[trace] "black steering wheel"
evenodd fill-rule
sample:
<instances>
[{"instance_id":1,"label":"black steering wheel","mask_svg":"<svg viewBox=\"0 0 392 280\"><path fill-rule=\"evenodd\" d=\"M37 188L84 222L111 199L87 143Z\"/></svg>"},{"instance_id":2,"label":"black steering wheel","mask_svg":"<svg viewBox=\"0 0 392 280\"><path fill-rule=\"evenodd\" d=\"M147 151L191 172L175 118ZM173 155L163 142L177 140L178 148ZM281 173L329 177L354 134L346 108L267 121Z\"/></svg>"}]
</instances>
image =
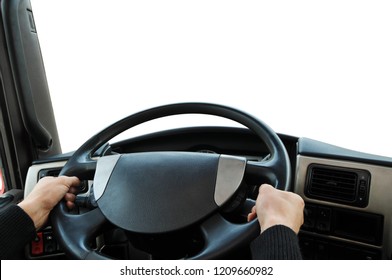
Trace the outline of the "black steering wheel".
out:
<instances>
[{"instance_id":1,"label":"black steering wheel","mask_svg":"<svg viewBox=\"0 0 392 280\"><path fill-rule=\"evenodd\" d=\"M255 177L259 183L269 183L281 190L288 190L291 178L290 163L286 149L277 134L264 123L252 116L236 109L220 105L203 103L184 103L163 106L146 110L127 117L113 124L88 140L75 152L62 169L60 175L77 176L81 179L93 180L93 194L97 204L97 208L82 214L72 214L68 212L64 202L59 203L52 212L51 219L54 232L60 244L67 255L76 259L109 259L109 257L93 249L92 241L104 226L110 223L128 232L150 235L175 232L196 224L204 239L204 247L189 259L219 259L227 253L250 243L259 233L260 229L257 220L247 223L234 223L227 220L222 216L220 209L237 194L244 179L248 176ZM168 116L182 114L204 114L222 117L238 122L253 131L268 147L271 156L267 161L247 161L246 158L204 153L180 152L150 152L108 155L96 159L92 156L97 150L115 136L128 129L148 121Z\"/></svg>"}]
</instances>

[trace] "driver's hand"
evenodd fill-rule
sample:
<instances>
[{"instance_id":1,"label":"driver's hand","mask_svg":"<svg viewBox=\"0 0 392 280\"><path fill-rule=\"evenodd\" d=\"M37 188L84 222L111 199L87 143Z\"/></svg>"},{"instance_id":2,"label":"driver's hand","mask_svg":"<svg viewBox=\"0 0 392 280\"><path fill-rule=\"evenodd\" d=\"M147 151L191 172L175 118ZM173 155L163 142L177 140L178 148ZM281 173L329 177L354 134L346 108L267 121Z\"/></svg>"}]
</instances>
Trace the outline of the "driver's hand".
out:
<instances>
[{"instance_id":1,"label":"driver's hand","mask_svg":"<svg viewBox=\"0 0 392 280\"><path fill-rule=\"evenodd\" d=\"M304 212L304 201L300 196L294 193L279 190L267 184L263 184L259 189L259 193L256 201L256 205L252 208L252 212L248 214L248 222L258 217L259 223L260 223L261 233L265 230L275 225L284 225L292 229L296 233L298 234L300 228L304 221L303 210Z\"/></svg>"},{"instance_id":2,"label":"driver's hand","mask_svg":"<svg viewBox=\"0 0 392 280\"><path fill-rule=\"evenodd\" d=\"M76 177L59 176L61 177L45 177L40 180L29 195L24 200L18 204L32 219L37 230L43 226L48 219L49 213L60 200L64 198L66 201L67 208L74 208L75 194L76 186L80 185L80 180Z\"/></svg>"}]
</instances>

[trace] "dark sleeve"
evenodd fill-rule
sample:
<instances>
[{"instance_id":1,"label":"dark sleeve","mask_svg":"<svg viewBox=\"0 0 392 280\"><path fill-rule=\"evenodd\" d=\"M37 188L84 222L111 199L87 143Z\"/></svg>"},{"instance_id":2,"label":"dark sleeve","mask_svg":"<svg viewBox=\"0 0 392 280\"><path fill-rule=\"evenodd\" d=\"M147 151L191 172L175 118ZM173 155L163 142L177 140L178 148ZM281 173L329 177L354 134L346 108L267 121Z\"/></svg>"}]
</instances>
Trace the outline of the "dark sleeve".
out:
<instances>
[{"instance_id":1,"label":"dark sleeve","mask_svg":"<svg viewBox=\"0 0 392 280\"><path fill-rule=\"evenodd\" d=\"M297 260L302 259L298 238L296 234L293 230L288 227L282 225L278 225L269 228L266 230L251 243L251 250L253 259L276 260Z\"/></svg>"},{"instance_id":2,"label":"dark sleeve","mask_svg":"<svg viewBox=\"0 0 392 280\"><path fill-rule=\"evenodd\" d=\"M35 227L32 220L19 206L15 205L11 205L0 212L0 259L13 259L18 258L20 252L24 249L26 244L32 240L36 235Z\"/></svg>"}]
</instances>

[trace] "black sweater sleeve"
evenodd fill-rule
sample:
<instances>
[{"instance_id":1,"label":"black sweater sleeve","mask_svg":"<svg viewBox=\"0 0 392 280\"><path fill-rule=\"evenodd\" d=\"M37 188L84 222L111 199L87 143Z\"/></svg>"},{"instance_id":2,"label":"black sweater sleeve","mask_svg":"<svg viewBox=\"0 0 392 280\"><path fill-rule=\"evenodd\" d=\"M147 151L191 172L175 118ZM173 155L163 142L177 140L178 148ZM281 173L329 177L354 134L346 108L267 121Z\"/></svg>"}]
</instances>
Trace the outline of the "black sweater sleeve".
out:
<instances>
[{"instance_id":1,"label":"black sweater sleeve","mask_svg":"<svg viewBox=\"0 0 392 280\"><path fill-rule=\"evenodd\" d=\"M297 260L302 259L298 238L294 231L288 227L282 225L278 225L269 228L266 230L251 243L251 250L253 259L276 260Z\"/></svg>"},{"instance_id":2,"label":"black sweater sleeve","mask_svg":"<svg viewBox=\"0 0 392 280\"><path fill-rule=\"evenodd\" d=\"M19 206L15 205L11 205L0 212L0 223L1 227L0 232L0 259L13 259L18 258L20 252L24 249L26 244L33 239L36 235L35 228L34 224L32 220Z\"/></svg>"}]
</instances>

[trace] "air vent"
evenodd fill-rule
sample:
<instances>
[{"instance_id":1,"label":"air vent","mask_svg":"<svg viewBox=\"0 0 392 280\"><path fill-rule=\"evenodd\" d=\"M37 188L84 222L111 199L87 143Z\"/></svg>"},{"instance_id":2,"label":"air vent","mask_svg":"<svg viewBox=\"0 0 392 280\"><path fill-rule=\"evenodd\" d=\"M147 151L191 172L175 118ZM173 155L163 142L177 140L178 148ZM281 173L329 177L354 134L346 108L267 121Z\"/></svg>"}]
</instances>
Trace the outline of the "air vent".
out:
<instances>
[{"instance_id":1,"label":"air vent","mask_svg":"<svg viewBox=\"0 0 392 280\"><path fill-rule=\"evenodd\" d=\"M50 176L55 177L57 177L61 171L61 168L55 168L51 169L46 169L40 170L39 175L39 179L43 178L44 177Z\"/></svg>"},{"instance_id":2,"label":"air vent","mask_svg":"<svg viewBox=\"0 0 392 280\"><path fill-rule=\"evenodd\" d=\"M370 181L370 175L368 171L329 166L311 165L308 170L307 183L305 192L308 197L318 199L338 202L346 204L364 207L367 204Z\"/></svg>"}]
</instances>

